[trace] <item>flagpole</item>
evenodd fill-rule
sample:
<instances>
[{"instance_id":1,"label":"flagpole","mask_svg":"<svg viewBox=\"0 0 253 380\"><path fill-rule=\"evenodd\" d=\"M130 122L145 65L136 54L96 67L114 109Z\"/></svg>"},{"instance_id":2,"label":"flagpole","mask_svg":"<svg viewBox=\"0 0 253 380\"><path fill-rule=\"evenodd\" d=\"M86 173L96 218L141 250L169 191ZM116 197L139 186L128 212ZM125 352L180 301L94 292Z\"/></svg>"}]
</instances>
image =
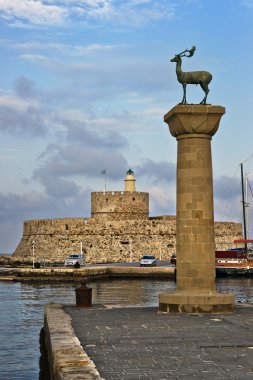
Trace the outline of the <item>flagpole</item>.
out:
<instances>
[{"instance_id":1,"label":"flagpole","mask_svg":"<svg viewBox=\"0 0 253 380\"><path fill-rule=\"evenodd\" d=\"M105 190L104 190L106 193L106 169L104 169L101 171L101 175L102 173L105 177L105 184L104 187L105 185Z\"/></svg>"}]
</instances>

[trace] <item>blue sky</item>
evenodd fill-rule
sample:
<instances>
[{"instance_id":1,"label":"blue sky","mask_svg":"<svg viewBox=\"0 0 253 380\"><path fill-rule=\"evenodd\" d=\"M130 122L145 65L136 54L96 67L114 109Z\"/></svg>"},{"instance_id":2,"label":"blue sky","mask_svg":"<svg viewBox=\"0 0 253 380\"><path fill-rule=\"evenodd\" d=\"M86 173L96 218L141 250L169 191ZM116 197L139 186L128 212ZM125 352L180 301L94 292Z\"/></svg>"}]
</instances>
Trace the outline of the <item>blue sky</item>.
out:
<instances>
[{"instance_id":1,"label":"blue sky","mask_svg":"<svg viewBox=\"0 0 253 380\"><path fill-rule=\"evenodd\" d=\"M239 163L246 159L244 170L253 181L253 165L251 157L253 150L252 96L253 80L252 70L253 54L253 0L35 0L0 0L0 167L1 173L0 196L0 252L13 252L21 237L24 220L46 218L90 216L90 192L104 190L104 178L99 172L107 168L107 190L123 190L125 172L131 167L136 175L137 190L150 192L150 215L175 214L175 189L176 141L169 133L167 125L163 121L163 116L182 99L182 89L176 78L175 65L169 61L175 54L195 45L197 49L193 57L183 59L183 71L207 70L213 74L208 102L226 107L226 113L222 118L220 128L212 142L215 208L215 220L242 220ZM187 86L187 98L190 103L199 103L203 96L200 86ZM249 221L253 220L249 206Z\"/></svg>"}]
</instances>

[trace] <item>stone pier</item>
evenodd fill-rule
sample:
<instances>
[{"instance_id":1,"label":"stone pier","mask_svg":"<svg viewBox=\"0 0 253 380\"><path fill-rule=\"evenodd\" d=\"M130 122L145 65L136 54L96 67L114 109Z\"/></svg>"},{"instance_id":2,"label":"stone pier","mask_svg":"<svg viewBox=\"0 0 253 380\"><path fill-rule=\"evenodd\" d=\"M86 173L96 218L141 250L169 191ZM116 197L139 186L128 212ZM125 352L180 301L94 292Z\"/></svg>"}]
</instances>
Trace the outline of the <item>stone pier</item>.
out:
<instances>
[{"instance_id":1,"label":"stone pier","mask_svg":"<svg viewBox=\"0 0 253 380\"><path fill-rule=\"evenodd\" d=\"M176 227L177 277L177 290L173 293L163 293L159 295L159 310L163 312L217 313L232 312L234 308L235 298L233 294L221 294L216 292L215 281L215 253L213 199L213 183L211 149L211 139L218 129L220 120L225 111L225 107L209 105L177 105L165 115L164 120L169 125L170 133L178 140L177 173L177 204Z\"/></svg>"}]
</instances>

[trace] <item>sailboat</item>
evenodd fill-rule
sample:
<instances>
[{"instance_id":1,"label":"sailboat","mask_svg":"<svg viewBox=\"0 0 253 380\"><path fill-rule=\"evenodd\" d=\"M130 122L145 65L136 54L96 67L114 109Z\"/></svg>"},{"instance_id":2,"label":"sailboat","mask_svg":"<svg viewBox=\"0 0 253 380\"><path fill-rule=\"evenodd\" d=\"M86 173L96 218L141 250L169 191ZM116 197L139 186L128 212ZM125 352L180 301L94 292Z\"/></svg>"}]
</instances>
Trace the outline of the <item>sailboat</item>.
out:
<instances>
[{"instance_id":1,"label":"sailboat","mask_svg":"<svg viewBox=\"0 0 253 380\"><path fill-rule=\"evenodd\" d=\"M244 237L243 239L235 240L234 243L236 246L235 248L224 251L215 251L215 263L216 275L217 277L230 275L231 276L253 276L253 240L247 238L246 210L245 209L247 202L245 202L244 177L243 172L243 163L241 163L241 176L242 196L243 218L243 233ZM237 247L239 243L240 247Z\"/></svg>"}]
</instances>

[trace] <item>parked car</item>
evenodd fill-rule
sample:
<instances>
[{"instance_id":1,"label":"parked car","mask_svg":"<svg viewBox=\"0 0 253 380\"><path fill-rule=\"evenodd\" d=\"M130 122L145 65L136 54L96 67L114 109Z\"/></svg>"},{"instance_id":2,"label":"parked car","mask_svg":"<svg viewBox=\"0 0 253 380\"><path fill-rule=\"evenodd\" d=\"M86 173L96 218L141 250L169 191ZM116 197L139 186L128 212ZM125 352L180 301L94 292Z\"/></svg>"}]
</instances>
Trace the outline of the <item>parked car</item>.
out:
<instances>
[{"instance_id":1,"label":"parked car","mask_svg":"<svg viewBox=\"0 0 253 380\"><path fill-rule=\"evenodd\" d=\"M176 254L172 254L171 259L171 264L176 266Z\"/></svg>"},{"instance_id":2,"label":"parked car","mask_svg":"<svg viewBox=\"0 0 253 380\"><path fill-rule=\"evenodd\" d=\"M155 256L151 255L144 255L140 260L140 264L141 268L143 266L156 266L157 264L157 258L156 260Z\"/></svg>"},{"instance_id":3,"label":"parked car","mask_svg":"<svg viewBox=\"0 0 253 380\"><path fill-rule=\"evenodd\" d=\"M64 263L64 266L74 266L76 267L85 266L85 256L81 254L70 254L67 258Z\"/></svg>"}]
</instances>

